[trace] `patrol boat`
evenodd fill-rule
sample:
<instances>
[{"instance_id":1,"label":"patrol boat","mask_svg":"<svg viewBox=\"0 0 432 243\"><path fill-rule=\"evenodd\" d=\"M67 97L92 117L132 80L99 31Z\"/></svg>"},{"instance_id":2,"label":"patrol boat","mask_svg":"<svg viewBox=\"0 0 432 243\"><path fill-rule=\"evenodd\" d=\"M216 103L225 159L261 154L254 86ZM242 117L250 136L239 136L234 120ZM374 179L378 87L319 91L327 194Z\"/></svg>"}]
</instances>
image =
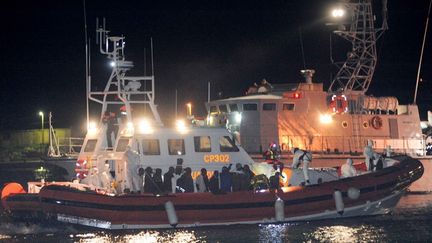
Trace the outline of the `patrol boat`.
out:
<instances>
[{"instance_id":1,"label":"patrol boat","mask_svg":"<svg viewBox=\"0 0 432 243\"><path fill-rule=\"evenodd\" d=\"M2 206L12 216L19 219L54 220L68 223L108 229L164 228L240 224L269 223L372 215L388 213L397 203L410 184L422 176L424 169L420 162L407 156L387 157L382 170L361 172L357 177L341 178L336 168L309 169L309 184L305 185L304 173L300 170L286 167L277 169L284 176L277 181L276 189L269 189L264 178L275 174L275 166L263 163L255 163L225 128L197 127L179 121L174 128L163 127L154 102L154 76L131 77L125 74L134 65L123 57L124 37L108 36L108 31L104 28L98 28L100 51L111 59L113 68L111 76L103 91L88 91L88 99L101 104L101 115L98 125L90 125L76 164L76 180L72 182L28 182L28 193L18 183L11 183L5 186L1 192ZM151 193L143 192L139 174L141 168L156 168L166 172L169 167L176 167L178 174L182 173L183 168L190 168L192 178L196 178L199 170L206 168L208 177L229 164L235 164L239 169L234 173L238 176L246 165L258 176L252 185L233 192L220 190L214 190L210 192L176 193L172 190L158 190ZM149 107L153 115L152 119L141 118L139 112L143 105ZM119 123L114 113L121 108L124 112Z\"/></svg>"},{"instance_id":2,"label":"patrol boat","mask_svg":"<svg viewBox=\"0 0 432 243\"><path fill-rule=\"evenodd\" d=\"M375 149L382 150L389 146L395 151L412 155L425 155L425 142L421 131L418 107L414 104L399 104L397 97L377 97L366 94L372 81L377 61L376 42L387 28L387 1L383 1L382 25L375 29L375 16L372 10L371 1L344 1L340 4L345 10L345 15L336 13L331 24L337 28L333 33L351 43L352 47L347 54L347 59L337 65L340 69L333 79L328 89L324 89L323 83L313 81L315 70L309 69L301 70L301 75L305 77L305 82L270 84L265 80L250 87L246 95L209 101L206 105L207 111L207 125L227 127L236 137L248 153L262 153L272 143L278 143L283 151L288 151L293 147L303 148L320 155L332 154L330 155L344 154L351 155L360 154L368 140L373 140Z\"/></svg>"},{"instance_id":3,"label":"patrol boat","mask_svg":"<svg viewBox=\"0 0 432 243\"><path fill-rule=\"evenodd\" d=\"M29 182L29 193L25 192L19 184L13 183L7 185L2 192L2 205L14 218L23 219L51 220L106 229L126 229L188 227L241 224L272 223L329 219L384 214L391 212L410 184L422 176L424 169L419 161L406 156L396 156L385 160L390 165L378 171L361 173L356 177L340 178L334 170L313 170L310 178L312 185L286 185L277 190L264 189L221 193L208 192L153 194L115 194L100 188L93 188L86 185L68 182L55 183ZM284 168L285 176L292 183L299 183L302 179L299 171Z\"/></svg>"}]
</instances>

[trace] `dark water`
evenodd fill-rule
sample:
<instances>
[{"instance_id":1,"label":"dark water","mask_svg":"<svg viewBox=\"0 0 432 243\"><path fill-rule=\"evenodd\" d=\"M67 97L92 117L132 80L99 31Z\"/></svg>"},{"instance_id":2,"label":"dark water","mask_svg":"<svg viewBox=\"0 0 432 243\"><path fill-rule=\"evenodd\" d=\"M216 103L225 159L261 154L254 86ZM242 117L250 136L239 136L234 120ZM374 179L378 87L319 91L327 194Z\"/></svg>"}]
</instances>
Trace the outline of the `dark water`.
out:
<instances>
[{"instance_id":1,"label":"dark water","mask_svg":"<svg viewBox=\"0 0 432 243\"><path fill-rule=\"evenodd\" d=\"M116 231L93 230L69 225L48 225L7 223L0 217L0 241L5 242L114 242L432 242L432 198L432 194L422 195L410 194L403 197L392 215L381 216L311 222L272 225L242 225L227 227L213 227L186 229L158 230Z\"/></svg>"}]
</instances>

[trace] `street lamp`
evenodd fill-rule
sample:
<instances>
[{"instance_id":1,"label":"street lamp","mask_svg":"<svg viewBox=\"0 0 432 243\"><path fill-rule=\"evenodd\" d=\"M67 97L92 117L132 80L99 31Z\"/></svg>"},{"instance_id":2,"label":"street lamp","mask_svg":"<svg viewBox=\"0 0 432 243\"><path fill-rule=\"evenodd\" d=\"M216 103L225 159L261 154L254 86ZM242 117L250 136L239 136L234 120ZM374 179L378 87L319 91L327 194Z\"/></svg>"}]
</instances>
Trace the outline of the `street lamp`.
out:
<instances>
[{"instance_id":1,"label":"street lamp","mask_svg":"<svg viewBox=\"0 0 432 243\"><path fill-rule=\"evenodd\" d=\"M44 113L41 111L38 113L41 118L41 144L43 148L44 140Z\"/></svg>"},{"instance_id":2,"label":"street lamp","mask_svg":"<svg viewBox=\"0 0 432 243\"><path fill-rule=\"evenodd\" d=\"M345 9L344 9L340 7L333 9L331 12L332 17L337 18L341 18L345 16L345 11L346 13Z\"/></svg>"},{"instance_id":3,"label":"street lamp","mask_svg":"<svg viewBox=\"0 0 432 243\"><path fill-rule=\"evenodd\" d=\"M192 116L192 105L190 102L186 104L187 108L187 114L189 117Z\"/></svg>"}]
</instances>

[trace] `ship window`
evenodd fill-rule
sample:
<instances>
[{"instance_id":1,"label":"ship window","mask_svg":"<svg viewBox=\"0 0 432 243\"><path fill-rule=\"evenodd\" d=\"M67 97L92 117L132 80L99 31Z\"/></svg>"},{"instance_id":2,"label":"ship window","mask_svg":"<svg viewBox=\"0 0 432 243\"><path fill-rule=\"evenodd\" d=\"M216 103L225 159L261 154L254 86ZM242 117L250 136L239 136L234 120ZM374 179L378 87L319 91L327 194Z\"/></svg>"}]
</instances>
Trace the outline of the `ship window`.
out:
<instances>
[{"instance_id":1,"label":"ship window","mask_svg":"<svg viewBox=\"0 0 432 243\"><path fill-rule=\"evenodd\" d=\"M168 139L168 145L169 155L183 155L185 154L185 150L184 139Z\"/></svg>"},{"instance_id":2,"label":"ship window","mask_svg":"<svg viewBox=\"0 0 432 243\"><path fill-rule=\"evenodd\" d=\"M230 104L229 107L231 112L233 112L238 111L238 107L237 104Z\"/></svg>"},{"instance_id":3,"label":"ship window","mask_svg":"<svg viewBox=\"0 0 432 243\"><path fill-rule=\"evenodd\" d=\"M89 139L87 142L87 143L84 149L84 152L94 152L96 147L97 141L97 139Z\"/></svg>"},{"instance_id":4,"label":"ship window","mask_svg":"<svg viewBox=\"0 0 432 243\"><path fill-rule=\"evenodd\" d=\"M227 106L225 105L219 105L219 111L221 112L225 112L225 114L228 110L227 111Z\"/></svg>"},{"instance_id":5,"label":"ship window","mask_svg":"<svg viewBox=\"0 0 432 243\"><path fill-rule=\"evenodd\" d=\"M257 104L243 104L243 111L256 111L257 109Z\"/></svg>"},{"instance_id":6,"label":"ship window","mask_svg":"<svg viewBox=\"0 0 432 243\"><path fill-rule=\"evenodd\" d=\"M291 111L294 110L295 104L291 103L284 103L282 109L285 110Z\"/></svg>"},{"instance_id":7,"label":"ship window","mask_svg":"<svg viewBox=\"0 0 432 243\"><path fill-rule=\"evenodd\" d=\"M234 141L228 136L222 136L224 137L220 137L219 144L220 142L220 151L223 152L238 152L239 150L237 146L236 146Z\"/></svg>"},{"instance_id":8,"label":"ship window","mask_svg":"<svg viewBox=\"0 0 432 243\"><path fill-rule=\"evenodd\" d=\"M157 139L144 139L142 140L143 154L146 155L160 155L160 149L159 140Z\"/></svg>"},{"instance_id":9,"label":"ship window","mask_svg":"<svg viewBox=\"0 0 432 243\"><path fill-rule=\"evenodd\" d=\"M210 106L210 113L216 113L217 111L217 107L215 106Z\"/></svg>"},{"instance_id":10,"label":"ship window","mask_svg":"<svg viewBox=\"0 0 432 243\"><path fill-rule=\"evenodd\" d=\"M211 144L210 137L208 136L195 136L194 138L194 142L195 152L211 152Z\"/></svg>"},{"instance_id":11,"label":"ship window","mask_svg":"<svg viewBox=\"0 0 432 243\"><path fill-rule=\"evenodd\" d=\"M126 151L127 147L129 144L129 138L120 138L116 148L116 152L122 152Z\"/></svg>"},{"instance_id":12,"label":"ship window","mask_svg":"<svg viewBox=\"0 0 432 243\"><path fill-rule=\"evenodd\" d=\"M266 111L275 111L276 109L276 104L274 103L264 103L263 106L263 110Z\"/></svg>"}]
</instances>

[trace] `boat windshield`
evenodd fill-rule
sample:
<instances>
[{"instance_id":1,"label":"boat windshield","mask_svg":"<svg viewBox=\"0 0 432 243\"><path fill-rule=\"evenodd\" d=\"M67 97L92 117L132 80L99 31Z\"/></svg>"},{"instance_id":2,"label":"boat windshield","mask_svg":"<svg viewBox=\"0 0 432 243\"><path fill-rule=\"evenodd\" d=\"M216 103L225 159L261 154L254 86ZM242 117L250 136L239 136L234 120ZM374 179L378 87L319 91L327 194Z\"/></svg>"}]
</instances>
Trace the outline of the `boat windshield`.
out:
<instances>
[{"instance_id":1,"label":"boat windshield","mask_svg":"<svg viewBox=\"0 0 432 243\"><path fill-rule=\"evenodd\" d=\"M237 147L232 139L228 136L222 136L224 137L220 137L219 144L220 142L220 151L223 152L237 152L239 151L238 147Z\"/></svg>"},{"instance_id":2,"label":"boat windshield","mask_svg":"<svg viewBox=\"0 0 432 243\"><path fill-rule=\"evenodd\" d=\"M86 144L84 148L84 152L94 152L96 147L97 141L97 139L89 139Z\"/></svg>"},{"instance_id":3,"label":"boat windshield","mask_svg":"<svg viewBox=\"0 0 432 243\"><path fill-rule=\"evenodd\" d=\"M125 152L127 148L128 144L129 146L129 140L131 139L127 138L120 138L118 144L116 148L116 152Z\"/></svg>"}]
</instances>

